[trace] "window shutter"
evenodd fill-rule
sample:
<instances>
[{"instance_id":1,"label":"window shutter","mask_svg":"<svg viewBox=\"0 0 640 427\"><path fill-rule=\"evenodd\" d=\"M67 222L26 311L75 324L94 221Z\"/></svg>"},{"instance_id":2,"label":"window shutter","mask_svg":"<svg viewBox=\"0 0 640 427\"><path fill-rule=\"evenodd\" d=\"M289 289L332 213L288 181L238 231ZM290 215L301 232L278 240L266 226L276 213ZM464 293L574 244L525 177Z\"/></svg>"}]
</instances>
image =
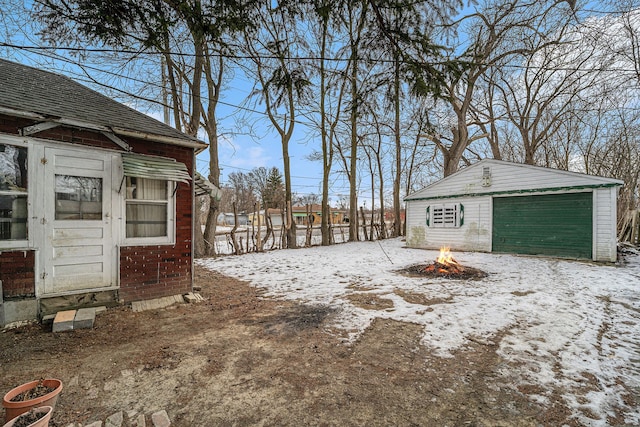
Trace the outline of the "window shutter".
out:
<instances>
[{"instance_id":1,"label":"window shutter","mask_svg":"<svg viewBox=\"0 0 640 427\"><path fill-rule=\"evenodd\" d=\"M428 228L430 225L430 207L429 205L426 209L426 224Z\"/></svg>"}]
</instances>

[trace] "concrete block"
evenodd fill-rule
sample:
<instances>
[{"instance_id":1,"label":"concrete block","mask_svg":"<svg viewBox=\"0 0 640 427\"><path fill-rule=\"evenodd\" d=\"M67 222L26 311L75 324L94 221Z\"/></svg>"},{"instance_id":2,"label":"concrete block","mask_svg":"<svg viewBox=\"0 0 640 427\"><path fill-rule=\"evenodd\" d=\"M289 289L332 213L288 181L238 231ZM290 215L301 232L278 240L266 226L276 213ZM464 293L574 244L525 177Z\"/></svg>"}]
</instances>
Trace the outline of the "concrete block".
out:
<instances>
[{"instance_id":1,"label":"concrete block","mask_svg":"<svg viewBox=\"0 0 640 427\"><path fill-rule=\"evenodd\" d=\"M33 299L11 300L6 301L2 304L4 311L4 324L8 324L16 322L37 320L38 306L38 301L34 298Z\"/></svg>"},{"instance_id":2,"label":"concrete block","mask_svg":"<svg viewBox=\"0 0 640 427\"><path fill-rule=\"evenodd\" d=\"M185 302L182 295L174 295L170 296L147 300L141 301L136 301L132 302L132 310L135 312L160 309L168 307L177 303L183 303Z\"/></svg>"},{"instance_id":3,"label":"concrete block","mask_svg":"<svg viewBox=\"0 0 640 427\"><path fill-rule=\"evenodd\" d=\"M184 295L184 298L187 303L194 303L198 301L197 297L192 293L188 293Z\"/></svg>"},{"instance_id":4,"label":"concrete block","mask_svg":"<svg viewBox=\"0 0 640 427\"><path fill-rule=\"evenodd\" d=\"M74 319L76 314L76 310L67 310L65 311L61 311L56 314L53 324L52 328L52 332L60 332L64 331L73 330L74 323Z\"/></svg>"},{"instance_id":5,"label":"concrete block","mask_svg":"<svg viewBox=\"0 0 640 427\"><path fill-rule=\"evenodd\" d=\"M96 314L99 314L106 311L107 309L107 307L105 306L98 306L100 307L95 307L95 310Z\"/></svg>"},{"instance_id":6,"label":"concrete block","mask_svg":"<svg viewBox=\"0 0 640 427\"><path fill-rule=\"evenodd\" d=\"M83 308L79 309L75 315L73 323L73 329L89 329L93 328L96 313L94 308Z\"/></svg>"},{"instance_id":7,"label":"concrete block","mask_svg":"<svg viewBox=\"0 0 640 427\"><path fill-rule=\"evenodd\" d=\"M169 427L171 424L170 420L166 411L167 410L161 410L161 411L153 413L152 416L152 422L154 427Z\"/></svg>"},{"instance_id":8,"label":"concrete block","mask_svg":"<svg viewBox=\"0 0 640 427\"><path fill-rule=\"evenodd\" d=\"M132 311L137 312L144 311L144 301L135 301L131 303Z\"/></svg>"}]
</instances>

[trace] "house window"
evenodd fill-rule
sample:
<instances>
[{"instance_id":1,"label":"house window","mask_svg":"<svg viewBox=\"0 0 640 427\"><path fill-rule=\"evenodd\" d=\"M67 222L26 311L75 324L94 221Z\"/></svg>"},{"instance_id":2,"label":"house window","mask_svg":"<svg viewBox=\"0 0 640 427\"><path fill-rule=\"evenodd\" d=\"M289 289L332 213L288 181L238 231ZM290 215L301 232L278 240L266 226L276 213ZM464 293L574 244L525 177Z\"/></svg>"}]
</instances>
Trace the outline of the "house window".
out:
<instances>
[{"instance_id":1,"label":"house window","mask_svg":"<svg viewBox=\"0 0 640 427\"><path fill-rule=\"evenodd\" d=\"M0 244L0 246L7 246L1 242L14 241L27 241L28 200L27 185L27 156L28 152L26 147L11 145L0 143Z\"/></svg>"},{"instance_id":2,"label":"house window","mask_svg":"<svg viewBox=\"0 0 640 427\"><path fill-rule=\"evenodd\" d=\"M171 240L170 232L171 232L170 222L173 217L173 208L171 187L175 185L171 181L126 176L126 239L133 239L142 238L151 242Z\"/></svg>"},{"instance_id":3,"label":"house window","mask_svg":"<svg viewBox=\"0 0 640 427\"><path fill-rule=\"evenodd\" d=\"M426 210L427 222L427 226L435 228L455 228L463 226L464 214L464 208L462 204L439 204L428 206Z\"/></svg>"}]
</instances>

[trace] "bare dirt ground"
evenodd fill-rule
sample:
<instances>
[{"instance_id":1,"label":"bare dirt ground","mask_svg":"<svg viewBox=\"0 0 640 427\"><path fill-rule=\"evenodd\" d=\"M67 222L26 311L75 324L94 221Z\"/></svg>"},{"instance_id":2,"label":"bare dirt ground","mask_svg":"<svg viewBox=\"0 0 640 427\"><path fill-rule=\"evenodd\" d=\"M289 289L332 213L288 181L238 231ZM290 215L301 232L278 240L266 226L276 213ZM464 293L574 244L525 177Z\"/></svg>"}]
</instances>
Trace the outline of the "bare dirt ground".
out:
<instances>
[{"instance_id":1,"label":"bare dirt ground","mask_svg":"<svg viewBox=\"0 0 640 427\"><path fill-rule=\"evenodd\" d=\"M355 343L345 344L339 332L327 328L335 308L323 306L307 306L260 297L259 291L243 282L196 267L196 282L207 302L135 314L126 308L111 309L97 317L94 329L52 334L50 328L32 325L0 333L0 391L4 393L19 384L42 377L61 378L64 387L50 425L64 427L73 422L84 423L101 420L118 411L134 410L148 415L163 408L167 411L173 426L486 426L544 426L577 425L560 399L552 397L551 404L539 405L527 398L527 393L535 390L518 389L502 384L506 365L495 352L501 337L496 335L491 343L480 339L451 358L437 358L420 345L422 326L388 320L377 320Z\"/></svg>"}]
</instances>

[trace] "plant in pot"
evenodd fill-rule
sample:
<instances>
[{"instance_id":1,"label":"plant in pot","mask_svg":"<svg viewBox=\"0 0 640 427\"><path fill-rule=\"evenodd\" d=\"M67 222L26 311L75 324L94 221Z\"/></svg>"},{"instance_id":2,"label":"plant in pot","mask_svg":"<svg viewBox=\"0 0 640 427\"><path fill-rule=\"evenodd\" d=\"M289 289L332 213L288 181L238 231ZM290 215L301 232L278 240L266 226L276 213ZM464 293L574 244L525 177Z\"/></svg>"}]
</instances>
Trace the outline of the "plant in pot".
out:
<instances>
[{"instance_id":1,"label":"plant in pot","mask_svg":"<svg viewBox=\"0 0 640 427\"><path fill-rule=\"evenodd\" d=\"M12 419L2 427L48 427L54 407L49 406L41 406L43 407L34 408Z\"/></svg>"},{"instance_id":2,"label":"plant in pot","mask_svg":"<svg viewBox=\"0 0 640 427\"><path fill-rule=\"evenodd\" d=\"M54 408L60 393L63 387L61 381L57 379L40 379L23 384L11 390L4 395L2 404L5 409L5 420L8 421L34 408L38 407L49 406Z\"/></svg>"}]
</instances>

